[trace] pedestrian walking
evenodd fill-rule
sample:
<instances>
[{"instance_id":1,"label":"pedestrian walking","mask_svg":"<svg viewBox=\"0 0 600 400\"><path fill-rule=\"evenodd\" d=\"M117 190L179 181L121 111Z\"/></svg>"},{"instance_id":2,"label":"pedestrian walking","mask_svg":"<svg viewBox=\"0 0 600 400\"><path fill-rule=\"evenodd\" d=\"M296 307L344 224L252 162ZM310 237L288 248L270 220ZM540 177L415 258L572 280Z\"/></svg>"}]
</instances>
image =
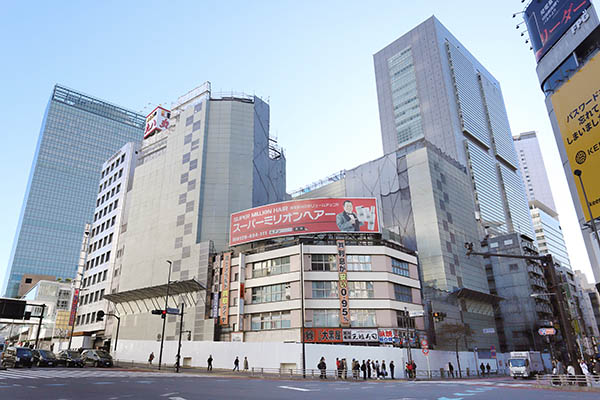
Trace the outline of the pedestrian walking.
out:
<instances>
[{"instance_id":1,"label":"pedestrian walking","mask_svg":"<svg viewBox=\"0 0 600 400\"><path fill-rule=\"evenodd\" d=\"M412 371L413 377L416 381L417 373L417 366L415 362L413 361L415 360L411 361Z\"/></svg>"},{"instance_id":2,"label":"pedestrian walking","mask_svg":"<svg viewBox=\"0 0 600 400\"><path fill-rule=\"evenodd\" d=\"M378 360L376 360L375 363L375 368L374 366L376 373L376 379L379 379L380 377L380 365Z\"/></svg>"},{"instance_id":3,"label":"pedestrian walking","mask_svg":"<svg viewBox=\"0 0 600 400\"><path fill-rule=\"evenodd\" d=\"M389 364L390 372L390 376L393 381L394 377L394 372L395 366L393 361L394 360L390 361L390 366Z\"/></svg>"},{"instance_id":4,"label":"pedestrian walking","mask_svg":"<svg viewBox=\"0 0 600 400\"><path fill-rule=\"evenodd\" d=\"M149 365L152 366L153 359L155 358L154 354L152 351L149 356L148 361Z\"/></svg>"},{"instance_id":5,"label":"pedestrian walking","mask_svg":"<svg viewBox=\"0 0 600 400\"><path fill-rule=\"evenodd\" d=\"M325 357L321 357L320 361L317 366L317 367L320 371L320 379L327 379L326 376L326 366Z\"/></svg>"},{"instance_id":6,"label":"pedestrian walking","mask_svg":"<svg viewBox=\"0 0 600 400\"><path fill-rule=\"evenodd\" d=\"M486 363L486 369L488 377L490 376L491 367L489 363Z\"/></svg>"},{"instance_id":7,"label":"pedestrian walking","mask_svg":"<svg viewBox=\"0 0 600 400\"><path fill-rule=\"evenodd\" d=\"M209 355L209 358L207 360L207 371L212 371L213 368L212 363L213 360L212 355Z\"/></svg>"},{"instance_id":8,"label":"pedestrian walking","mask_svg":"<svg viewBox=\"0 0 600 400\"><path fill-rule=\"evenodd\" d=\"M348 369L347 362L346 358L343 358L342 361L342 366L343 378L346 379L347 379L347 375Z\"/></svg>"},{"instance_id":9,"label":"pedestrian walking","mask_svg":"<svg viewBox=\"0 0 600 400\"><path fill-rule=\"evenodd\" d=\"M248 360L246 355L244 358L244 362L243 366L245 371L249 370L249 365Z\"/></svg>"},{"instance_id":10,"label":"pedestrian walking","mask_svg":"<svg viewBox=\"0 0 600 400\"><path fill-rule=\"evenodd\" d=\"M407 363L406 361L405 366L405 374L408 380L409 379L411 378L411 366L408 361Z\"/></svg>"},{"instance_id":11,"label":"pedestrian walking","mask_svg":"<svg viewBox=\"0 0 600 400\"><path fill-rule=\"evenodd\" d=\"M553 386L560 386L560 378L558 375L557 361L553 359L552 364L553 368L552 369L552 379L551 381Z\"/></svg>"},{"instance_id":12,"label":"pedestrian walking","mask_svg":"<svg viewBox=\"0 0 600 400\"><path fill-rule=\"evenodd\" d=\"M448 368L449 374L453 379L454 377L454 367L450 361L448 364Z\"/></svg>"},{"instance_id":13,"label":"pedestrian walking","mask_svg":"<svg viewBox=\"0 0 600 400\"><path fill-rule=\"evenodd\" d=\"M386 379L387 375L388 375L386 367L385 360L382 360L381 367L381 371L382 379Z\"/></svg>"},{"instance_id":14,"label":"pedestrian walking","mask_svg":"<svg viewBox=\"0 0 600 400\"><path fill-rule=\"evenodd\" d=\"M367 371L368 379L371 379L372 374L371 376L372 367L370 359L368 359L366 364L367 368Z\"/></svg>"},{"instance_id":15,"label":"pedestrian walking","mask_svg":"<svg viewBox=\"0 0 600 400\"><path fill-rule=\"evenodd\" d=\"M480 366L480 368L482 376L485 376L485 367L483 363L481 363Z\"/></svg>"},{"instance_id":16,"label":"pedestrian walking","mask_svg":"<svg viewBox=\"0 0 600 400\"><path fill-rule=\"evenodd\" d=\"M233 371L239 371L239 358L237 355L234 361L234 366Z\"/></svg>"},{"instance_id":17,"label":"pedestrian walking","mask_svg":"<svg viewBox=\"0 0 600 400\"><path fill-rule=\"evenodd\" d=\"M361 370L363 373L363 380L367 380L367 367L365 361L366 360L362 360Z\"/></svg>"},{"instance_id":18,"label":"pedestrian walking","mask_svg":"<svg viewBox=\"0 0 600 400\"><path fill-rule=\"evenodd\" d=\"M586 384L587 386L591 386L591 382L589 369L587 365L584 360L580 360L580 362L579 364L582 372L586 380Z\"/></svg>"}]
</instances>

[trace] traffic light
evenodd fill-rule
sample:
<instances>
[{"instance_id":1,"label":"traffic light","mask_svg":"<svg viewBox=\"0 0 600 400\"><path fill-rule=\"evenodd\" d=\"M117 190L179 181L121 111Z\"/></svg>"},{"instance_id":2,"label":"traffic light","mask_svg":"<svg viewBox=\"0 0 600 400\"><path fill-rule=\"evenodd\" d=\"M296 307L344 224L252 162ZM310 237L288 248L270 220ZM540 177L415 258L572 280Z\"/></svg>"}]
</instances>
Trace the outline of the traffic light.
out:
<instances>
[{"instance_id":1,"label":"traffic light","mask_svg":"<svg viewBox=\"0 0 600 400\"><path fill-rule=\"evenodd\" d=\"M163 319L165 318L167 313L166 310L155 309L150 312L154 315L161 315L162 320Z\"/></svg>"},{"instance_id":2,"label":"traffic light","mask_svg":"<svg viewBox=\"0 0 600 400\"><path fill-rule=\"evenodd\" d=\"M433 318L435 322L439 322L443 321L447 314L443 312L433 312Z\"/></svg>"},{"instance_id":3,"label":"traffic light","mask_svg":"<svg viewBox=\"0 0 600 400\"><path fill-rule=\"evenodd\" d=\"M105 312L103 310L99 310L96 315L96 322L100 322L104 321Z\"/></svg>"}]
</instances>

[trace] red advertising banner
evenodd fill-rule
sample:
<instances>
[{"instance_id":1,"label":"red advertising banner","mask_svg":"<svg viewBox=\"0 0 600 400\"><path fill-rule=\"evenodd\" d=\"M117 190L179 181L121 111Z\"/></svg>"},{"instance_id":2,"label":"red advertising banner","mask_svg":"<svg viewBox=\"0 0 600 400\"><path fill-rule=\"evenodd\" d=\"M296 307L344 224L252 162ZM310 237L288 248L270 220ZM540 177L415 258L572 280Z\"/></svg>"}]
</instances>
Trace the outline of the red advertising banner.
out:
<instances>
[{"instance_id":1,"label":"red advertising banner","mask_svg":"<svg viewBox=\"0 0 600 400\"><path fill-rule=\"evenodd\" d=\"M341 343L343 338L342 332L342 328L304 328L304 342L309 343Z\"/></svg>"},{"instance_id":2,"label":"red advertising banner","mask_svg":"<svg viewBox=\"0 0 600 400\"><path fill-rule=\"evenodd\" d=\"M229 295L230 289L231 255L231 251L223 255L222 265L222 269L221 284L222 284L220 304L220 325L228 325L229 321Z\"/></svg>"},{"instance_id":3,"label":"red advertising banner","mask_svg":"<svg viewBox=\"0 0 600 400\"><path fill-rule=\"evenodd\" d=\"M338 276L338 285L340 305L340 315L339 319L341 327L350 327L349 297L348 291L347 270L345 242L345 240L337 240L337 254Z\"/></svg>"},{"instance_id":4,"label":"red advertising banner","mask_svg":"<svg viewBox=\"0 0 600 400\"><path fill-rule=\"evenodd\" d=\"M314 199L287 201L254 208L232 214L230 221L230 238L229 245L233 246L254 241L277 237L315 233L340 232L380 232L376 198L320 198Z\"/></svg>"},{"instance_id":5,"label":"red advertising banner","mask_svg":"<svg viewBox=\"0 0 600 400\"><path fill-rule=\"evenodd\" d=\"M78 303L79 297L79 289L75 289L72 301L72 304L70 314L69 322L68 326L73 326L74 323L77 310Z\"/></svg>"}]
</instances>

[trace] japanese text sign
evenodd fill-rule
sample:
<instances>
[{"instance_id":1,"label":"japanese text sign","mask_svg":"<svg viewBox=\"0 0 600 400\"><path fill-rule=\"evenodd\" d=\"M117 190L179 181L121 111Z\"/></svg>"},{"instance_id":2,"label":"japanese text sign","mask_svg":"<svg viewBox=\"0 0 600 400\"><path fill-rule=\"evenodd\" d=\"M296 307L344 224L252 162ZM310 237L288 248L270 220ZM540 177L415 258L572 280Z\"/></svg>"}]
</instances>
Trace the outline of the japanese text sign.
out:
<instances>
[{"instance_id":1,"label":"japanese text sign","mask_svg":"<svg viewBox=\"0 0 600 400\"><path fill-rule=\"evenodd\" d=\"M293 235L332 232L379 232L379 221L377 213L377 203L375 198L317 198L319 199L297 200L277 203L250 209L232 214L230 221L230 246L233 246L258 240Z\"/></svg>"},{"instance_id":2,"label":"japanese text sign","mask_svg":"<svg viewBox=\"0 0 600 400\"><path fill-rule=\"evenodd\" d=\"M567 82L554 93L551 98L569 164L572 171L580 170L582 179L591 211L594 216L600 215L600 56L595 56ZM578 177L573 176L578 192L581 206L586 221L590 221L590 216L583 192Z\"/></svg>"},{"instance_id":3,"label":"japanese text sign","mask_svg":"<svg viewBox=\"0 0 600 400\"><path fill-rule=\"evenodd\" d=\"M73 296L71 308L70 312L69 325L69 326L73 326L74 323L77 310L79 297L79 289L75 289Z\"/></svg>"},{"instance_id":4,"label":"japanese text sign","mask_svg":"<svg viewBox=\"0 0 600 400\"><path fill-rule=\"evenodd\" d=\"M379 342L378 335L378 329L343 329L343 342Z\"/></svg>"},{"instance_id":5,"label":"japanese text sign","mask_svg":"<svg viewBox=\"0 0 600 400\"><path fill-rule=\"evenodd\" d=\"M304 328L304 342L313 343L342 343L342 329L338 328Z\"/></svg>"},{"instance_id":6,"label":"japanese text sign","mask_svg":"<svg viewBox=\"0 0 600 400\"><path fill-rule=\"evenodd\" d=\"M156 107L146 118L146 123L144 135L144 139L145 139L153 135L155 132L159 132L169 127L169 123L170 111L161 107Z\"/></svg>"},{"instance_id":7,"label":"japanese text sign","mask_svg":"<svg viewBox=\"0 0 600 400\"><path fill-rule=\"evenodd\" d=\"M338 291L340 303L340 325L344 327L350 327L349 299L347 273L346 252L345 241L343 240L337 240L337 254L338 276Z\"/></svg>"},{"instance_id":8,"label":"japanese text sign","mask_svg":"<svg viewBox=\"0 0 600 400\"><path fill-rule=\"evenodd\" d=\"M538 62L548 51L567 31L582 15L582 14L591 4L590 0L545 0L543 1L532 1L525 11L524 17L527 27L536 59Z\"/></svg>"},{"instance_id":9,"label":"japanese text sign","mask_svg":"<svg viewBox=\"0 0 600 400\"><path fill-rule=\"evenodd\" d=\"M229 301L231 266L231 252L223 254L222 269L221 284L222 284L220 304L220 325L228 325L229 321Z\"/></svg>"},{"instance_id":10,"label":"japanese text sign","mask_svg":"<svg viewBox=\"0 0 600 400\"><path fill-rule=\"evenodd\" d=\"M394 329L390 328L388 329L380 329L378 330L379 340L380 343L399 343L400 341L400 336L398 330L399 329Z\"/></svg>"}]
</instances>

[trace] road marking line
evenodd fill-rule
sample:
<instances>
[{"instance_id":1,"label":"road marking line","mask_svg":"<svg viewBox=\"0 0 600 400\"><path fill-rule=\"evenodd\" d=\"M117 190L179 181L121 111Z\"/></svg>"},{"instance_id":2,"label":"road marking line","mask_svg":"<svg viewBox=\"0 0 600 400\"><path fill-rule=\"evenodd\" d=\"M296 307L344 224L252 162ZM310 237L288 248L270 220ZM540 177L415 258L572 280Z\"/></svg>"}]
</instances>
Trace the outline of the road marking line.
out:
<instances>
[{"instance_id":1,"label":"road marking line","mask_svg":"<svg viewBox=\"0 0 600 400\"><path fill-rule=\"evenodd\" d=\"M169 397L169 400L186 400L185 398L181 397Z\"/></svg>"},{"instance_id":2,"label":"road marking line","mask_svg":"<svg viewBox=\"0 0 600 400\"><path fill-rule=\"evenodd\" d=\"M173 392L171 393L166 393L161 395L161 397L164 397L171 396L179 393L177 392Z\"/></svg>"},{"instance_id":3,"label":"road marking line","mask_svg":"<svg viewBox=\"0 0 600 400\"><path fill-rule=\"evenodd\" d=\"M300 391L305 392L311 391L311 389L300 388L296 387L284 386L277 386L280 388L284 389Z\"/></svg>"}]
</instances>

